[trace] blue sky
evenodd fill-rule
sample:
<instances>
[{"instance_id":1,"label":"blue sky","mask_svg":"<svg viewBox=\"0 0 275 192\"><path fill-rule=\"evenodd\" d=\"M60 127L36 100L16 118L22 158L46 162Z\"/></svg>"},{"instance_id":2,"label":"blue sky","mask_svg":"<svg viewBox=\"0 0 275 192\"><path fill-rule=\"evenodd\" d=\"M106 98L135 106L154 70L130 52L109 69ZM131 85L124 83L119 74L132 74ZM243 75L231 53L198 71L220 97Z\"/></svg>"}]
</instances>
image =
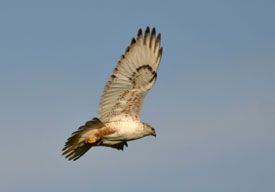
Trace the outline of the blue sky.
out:
<instances>
[{"instance_id":1,"label":"blue sky","mask_svg":"<svg viewBox=\"0 0 275 192\"><path fill-rule=\"evenodd\" d=\"M270 0L256 1L141 1L0 1L0 119L1 123L0 136L1 161L0 166L0 191L85 191L165 191L220 192L240 191L244 192L275 191L275 88L275 2ZM69 162L61 156L61 150L67 137L82 124L97 114L98 102L105 83L119 58L140 27L144 29L147 25L156 27L157 31L162 33L163 58L159 70L157 84L146 98L142 113L142 119L155 127L157 131L157 138L149 137L129 143L129 147L123 152L105 148L97 148L90 151L76 162Z\"/></svg>"}]
</instances>

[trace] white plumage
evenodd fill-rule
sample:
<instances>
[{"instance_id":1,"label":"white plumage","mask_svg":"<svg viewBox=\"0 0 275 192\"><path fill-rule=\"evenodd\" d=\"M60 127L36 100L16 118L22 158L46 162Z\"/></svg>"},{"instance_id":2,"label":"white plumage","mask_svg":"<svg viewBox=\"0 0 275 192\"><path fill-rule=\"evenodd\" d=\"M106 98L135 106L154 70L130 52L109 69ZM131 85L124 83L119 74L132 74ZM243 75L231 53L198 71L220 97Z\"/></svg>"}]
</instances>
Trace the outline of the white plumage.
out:
<instances>
[{"instance_id":1,"label":"white plumage","mask_svg":"<svg viewBox=\"0 0 275 192\"><path fill-rule=\"evenodd\" d=\"M134 140L149 135L156 135L154 129L148 124L140 121L140 112L145 95L152 87L155 83L157 78L157 70L161 59L162 51L160 44L161 39L160 34L157 35L154 27L151 32L149 27L147 27L144 36L141 29L138 31L137 38L133 38L129 47L128 47L115 68L106 85L100 100L99 111L99 119L95 118L79 128L67 141L63 150L63 154L70 160L76 160L86 152L91 146L106 146L122 150L124 146L127 146L127 141Z\"/></svg>"}]
</instances>

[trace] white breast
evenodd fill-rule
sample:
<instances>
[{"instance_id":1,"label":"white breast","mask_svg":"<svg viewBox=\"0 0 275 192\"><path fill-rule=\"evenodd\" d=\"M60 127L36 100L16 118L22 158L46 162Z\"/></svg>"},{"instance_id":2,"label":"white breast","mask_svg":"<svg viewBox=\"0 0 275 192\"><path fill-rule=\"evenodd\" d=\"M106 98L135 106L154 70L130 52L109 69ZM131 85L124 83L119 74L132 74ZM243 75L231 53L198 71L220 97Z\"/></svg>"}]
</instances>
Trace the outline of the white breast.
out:
<instances>
[{"instance_id":1,"label":"white breast","mask_svg":"<svg viewBox=\"0 0 275 192\"><path fill-rule=\"evenodd\" d=\"M143 126L141 122L135 121L115 121L117 122L112 122L104 124L108 127L110 127L116 130L117 131L113 134L106 136L104 139L115 141L125 141L134 140L143 137Z\"/></svg>"}]
</instances>

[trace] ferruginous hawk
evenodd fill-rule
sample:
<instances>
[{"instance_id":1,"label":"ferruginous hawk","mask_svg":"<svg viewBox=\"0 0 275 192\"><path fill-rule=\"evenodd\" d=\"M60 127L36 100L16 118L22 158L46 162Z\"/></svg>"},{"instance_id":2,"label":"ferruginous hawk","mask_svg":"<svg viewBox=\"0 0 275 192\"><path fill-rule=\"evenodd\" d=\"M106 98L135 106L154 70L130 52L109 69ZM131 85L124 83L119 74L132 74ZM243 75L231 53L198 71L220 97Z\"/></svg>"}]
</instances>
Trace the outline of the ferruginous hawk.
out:
<instances>
[{"instance_id":1,"label":"ferruginous hawk","mask_svg":"<svg viewBox=\"0 0 275 192\"><path fill-rule=\"evenodd\" d=\"M140 120L140 112L144 97L156 82L157 76L156 72L160 63L162 54L162 47L160 47L161 37L160 32L157 36L155 28L151 29L147 27L144 34L140 28L136 38L133 38L131 42L115 68L106 85L102 96L100 100L99 111L99 118L94 118L81 127L69 137L63 149L63 155L70 160L76 160L88 151L91 147L102 146L111 147L122 151L125 145L126 147L128 141L135 140L147 136L156 136L155 129Z\"/></svg>"}]
</instances>

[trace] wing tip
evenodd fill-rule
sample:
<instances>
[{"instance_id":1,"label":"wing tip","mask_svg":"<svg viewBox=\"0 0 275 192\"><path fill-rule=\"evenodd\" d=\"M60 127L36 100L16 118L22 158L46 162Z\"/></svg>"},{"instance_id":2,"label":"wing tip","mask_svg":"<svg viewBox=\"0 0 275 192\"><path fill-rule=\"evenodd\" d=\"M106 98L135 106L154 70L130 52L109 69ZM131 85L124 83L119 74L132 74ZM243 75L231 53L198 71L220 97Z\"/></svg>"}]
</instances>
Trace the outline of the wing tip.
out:
<instances>
[{"instance_id":1,"label":"wing tip","mask_svg":"<svg viewBox=\"0 0 275 192\"><path fill-rule=\"evenodd\" d=\"M161 40L161 33L158 33L156 40L156 41L158 44Z\"/></svg>"},{"instance_id":2,"label":"wing tip","mask_svg":"<svg viewBox=\"0 0 275 192\"><path fill-rule=\"evenodd\" d=\"M130 44L131 46L136 43L136 39L134 38L133 37Z\"/></svg>"},{"instance_id":3,"label":"wing tip","mask_svg":"<svg viewBox=\"0 0 275 192\"><path fill-rule=\"evenodd\" d=\"M162 53L162 47L160 47L161 41L161 33L156 34L156 28L154 27L150 28L148 25L145 29L144 34L142 28L139 28L137 33L137 37L132 39L129 46L126 49L124 53L125 54L122 54L118 62L118 63L122 63L120 62L125 59L125 58L134 46L137 44L145 46L147 46L151 49L152 49L155 54L160 58L160 57Z\"/></svg>"},{"instance_id":4,"label":"wing tip","mask_svg":"<svg viewBox=\"0 0 275 192\"><path fill-rule=\"evenodd\" d=\"M137 34L137 39L141 38L143 36L142 29L140 27Z\"/></svg>"},{"instance_id":5,"label":"wing tip","mask_svg":"<svg viewBox=\"0 0 275 192\"><path fill-rule=\"evenodd\" d=\"M162 56L163 51L163 47L162 46L159 50L159 56Z\"/></svg>"},{"instance_id":6,"label":"wing tip","mask_svg":"<svg viewBox=\"0 0 275 192\"><path fill-rule=\"evenodd\" d=\"M145 36L148 35L149 35L150 31L150 27L148 25L145 30Z\"/></svg>"},{"instance_id":7,"label":"wing tip","mask_svg":"<svg viewBox=\"0 0 275 192\"><path fill-rule=\"evenodd\" d=\"M156 34L156 29L155 27L151 27L147 26L144 31L144 34L143 31L140 27L137 34L137 36L136 41L143 42L144 45L149 45L150 48L153 47L155 51L160 45L161 39L161 33ZM132 40L131 45L133 45L133 44L137 42L134 42Z\"/></svg>"}]
</instances>

